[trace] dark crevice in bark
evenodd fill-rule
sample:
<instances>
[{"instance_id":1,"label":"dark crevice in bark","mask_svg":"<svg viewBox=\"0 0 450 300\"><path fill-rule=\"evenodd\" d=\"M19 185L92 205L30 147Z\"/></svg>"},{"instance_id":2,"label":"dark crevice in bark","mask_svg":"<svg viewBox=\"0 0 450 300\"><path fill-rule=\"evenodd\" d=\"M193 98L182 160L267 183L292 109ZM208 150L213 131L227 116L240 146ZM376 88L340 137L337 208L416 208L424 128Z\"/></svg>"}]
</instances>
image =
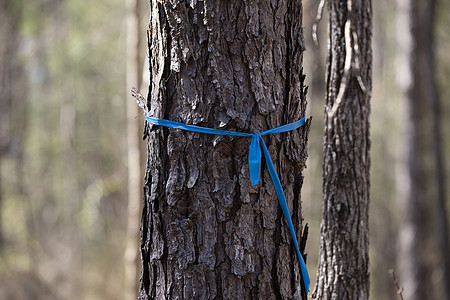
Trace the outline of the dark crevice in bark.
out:
<instances>
[{"instance_id":1,"label":"dark crevice in bark","mask_svg":"<svg viewBox=\"0 0 450 300\"><path fill-rule=\"evenodd\" d=\"M259 263L260 271L257 275L257 277L258 279L261 275L263 271L264 265L264 258L263 256L259 256ZM253 290L253 299L260 299L260 290L259 285L256 285Z\"/></svg>"},{"instance_id":2,"label":"dark crevice in bark","mask_svg":"<svg viewBox=\"0 0 450 300\"><path fill-rule=\"evenodd\" d=\"M168 241L166 237L166 232L164 224L163 218L159 212L159 216L160 224L161 228L159 228L163 243L163 252L161 257L163 273L164 274L165 290L167 290L168 267L168 249L167 245Z\"/></svg>"},{"instance_id":3,"label":"dark crevice in bark","mask_svg":"<svg viewBox=\"0 0 450 300\"><path fill-rule=\"evenodd\" d=\"M220 256L222 255L226 258L226 254L224 252L225 245L224 240L224 223L220 221L217 225L217 234L218 240L216 244L215 251L216 255L215 272L214 270L215 275L216 283L217 294L216 299L220 300L223 299L223 289L222 285L223 283L222 272L222 267L221 269L220 265L226 262L224 261L218 261ZM218 217L216 214L216 218L218 219Z\"/></svg>"},{"instance_id":4,"label":"dark crevice in bark","mask_svg":"<svg viewBox=\"0 0 450 300\"><path fill-rule=\"evenodd\" d=\"M164 68L162 76L162 80L165 82L174 80L171 75L171 56L170 49L172 49L172 38L169 21L166 14L165 9L162 4L158 4L159 8L158 10L159 14L159 20L162 27L161 30L162 33L166 33L167 40L165 42L166 51L164 59ZM165 93L166 99L161 103L163 115L162 117L168 119L172 104L171 100L172 96L175 91L171 91L169 87L175 86L175 84L164 84L164 87L157 87L158 89L161 88L163 89L163 93ZM166 134L162 136L167 136Z\"/></svg>"},{"instance_id":5,"label":"dark crevice in bark","mask_svg":"<svg viewBox=\"0 0 450 300\"><path fill-rule=\"evenodd\" d=\"M273 237L275 246L275 251L274 253L271 273L272 277L272 287L275 294L275 298L278 300L283 300L280 290L280 282L278 277L277 268L277 262L279 258L280 253L280 244L282 232L281 229L282 224L281 215L281 211L278 207L277 212L276 226L273 233Z\"/></svg>"},{"instance_id":6,"label":"dark crevice in bark","mask_svg":"<svg viewBox=\"0 0 450 300\"><path fill-rule=\"evenodd\" d=\"M305 264L307 263L307 255L305 252L306 248L306 244L308 235L309 228L307 223L306 223L302 234L300 238L299 245L300 251L304 260ZM301 289L302 299L307 299L306 294L309 291L307 291L303 281L302 279L301 284Z\"/></svg>"},{"instance_id":7,"label":"dark crevice in bark","mask_svg":"<svg viewBox=\"0 0 450 300\"><path fill-rule=\"evenodd\" d=\"M303 184L303 175L299 175L296 179L294 183L293 194L294 197L293 202L293 207L292 218L293 224L300 224L300 222L298 221L302 221L304 220L298 220L298 212L301 208L301 200L300 196L301 188ZM297 233L298 232L298 228L296 228Z\"/></svg>"},{"instance_id":8,"label":"dark crevice in bark","mask_svg":"<svg viewBox=\"0 0 450 300\"><path fill-rule=\"evenodd\" d=\"M291 62L292 56L291 49L292 39L291 34L292 26L291 21L288 15L286 15L285 19L286 27L285 25L286 53L285 70L286 74L285 83L285 91L284 104L282 108L285 113L283 114L284 116L283 122L286 124L290 121L288 119L289 117L287 113L290 101L289 100L290 96L291 82ZM288 12L292 9L288 3Z\"/></svg>"},{"instance_id":9,"label":"dark crevice in bark","mask_svg":"<svg viewBox=\"0 0 450 300\"><path fill-rule=\"evenodd\" d=\"M303 176L299 176L294 182L293 195L294 197L293 202L292 221L294 225L299 224L298 216L298 212L301 206L300 201L301 201L300 196L300 192L303 181ZM291 284L292 290L296 290L295 273L295 267L292 263L291 268L292 277ZM304 248L302 251L302 243L304 242L306 245L306 241L303 240L301 235L298 241L300 250L303 255ZM293 244L291 248L291 256L294 255L297 259L296 255L296 251ZM305 289L304 284L302 279L301 282L301 289L303 293ZM299 228L295 228L295 232L299 232ZM302 293L302 299L306 299L304 296ZM305 262L306 264L306 259Z\"/></svg>"},{"instance_id":10,"label":"dark crevice in bark","mask_svg":"<svg viewBox=\"0 0 450 300\"><path fill-rule=\"evenodd\" d=\"M147 246L143 243L141 243L140 250L141 251L142 267L143 269L141 277L141 289L144 288L147 294L149 294L150 280L149 275L150 273L149 266L150 268L149 250ZM149 213L147 197L144 197L143 212L142 216L141 235L141 240L149 240L151 246L152 240L152 229L151 222L149 222ZM143 190L149 190L146 186ZM144 196L148 194L144 192ZM150 234L149 231L149 227L150 229Z\"/></svg>"},{"instance_id":11,"label":"dark crevice in bark","mask_svg":"<svg viewBox=\"0 0 450 300\"><path fill-rule=\"evenodd\" d=\"M157 280L153 280L153 283L150 292L147 292L147 294L151 296L151 299L155 299L156 295L156 286ZM155 265L153 265L152 270L153 274L153 278L157 278L157 266Z\"/></svg>"},{"instance_id":12,"label":"dark crevice in bark","mask_svg":"<svg viewBox=\"0 0 450 300\"><path fill-rule=\"evenodd\" d=\"M199 254L198 237L197 225L194 222L193 227L193 232L194 250L194 262L192 262L196 265L198 264Z\"/></svg>"},{"instance_id":13,"label":"dark crevice in bark","mask_svg":"<svg viewBox=\"0 0 450 300\"><path fill-rule=\"evenodd\" d=\"M309 231L309 227L307 222L304 227L304 229L300 239L299 246L300 251L305 262L306 264L307 260L307 254L305 253L307 240Z\"/></svg>"},{"instance_id":14,"label":"dark crevice in bark","mask_svg":"<svg viewBox=\"0 0 450 300\"><path fill-rule=\"evenodd\" d=\"M242 11L243 1L236 1L240 4L239 5L235 10L236 12L236 16L235 29L234 27L235 31L236 34L246 32L245 24L243 30L238 28L239 24L238 19L239 21ZM245 41L245 39L243 38L241 40L243 44ZM242 36L246 36L244 35L242 34Z\"/></svg>"},{"instance_id":15,"label":"dark crevice in bark","mask_svg":"<svg viewBox=\"0 0 450 300\"><path fill-rule=\"evenodd\" d=\"M164 282L166 286L166 292L167 290L168 266L168 250L167 245L168 241L166 237L166 228L164 220L164 215L165 207L167 206L166 199L162 197L167 195L166 187L165 182L161 182L159 178L158 185L158 190L159 194L154 197L153 216L156 215L159 221L159 228L152 229L157 231L160 235L163 245L163 252L161 256L162 266L162 270L158 270L163 273L164 277ZM160 147L160 152L161 156L160 158L166 166L170 165L169 156L165 147ZM166 133L162 134L164 130L168 131L167 127L163 129L159 128L156 130L161 138L163 144L167 144L169 135ZM164 168L165 171L164 178L168 178L169 168ZM153 220L152 225L155 226L155 222ZM159 277L155 277L154 281L158 281L155 279Z\"/></svg>"},{"instance_id":16,"label":"dark crevice in bark","mask_svg":"<svg viewBox=\"0 0 450 300\"><path fill-rule=\"evenodd\" d=\"M236 219L236 215L241 208L242 204L241 193L241 189L240 185L236 183L234 186L235 195L233 201L231 209L229 214L228 221L231 221ZM234 159L233 158L233 163L231 164L232 170L232 174L239 174L239 164L240 162Z\"/></svg>"},{"instance_id":17,"label":"dark crevice in bark","mask_svg":"<svg viewBox=\"0 0 450 300\"><path fill-rule=\"evenodd\" d=\"M157 181L157 194L153 198L152 213L159 214L162 209L164 196L166 193L165 183L161 182L161 178L156 179ZM160 152L161 156L160 158L161 162L165 165L169 165L169 157L167 151L165 147L160 147ZM167 144L167 134L164 134L163 129L156 129L157 135L161 140L161 144ZM168 168L163 169L158 172L164 172L163 177L168 179Z\"/></svg>"}]
</instances>

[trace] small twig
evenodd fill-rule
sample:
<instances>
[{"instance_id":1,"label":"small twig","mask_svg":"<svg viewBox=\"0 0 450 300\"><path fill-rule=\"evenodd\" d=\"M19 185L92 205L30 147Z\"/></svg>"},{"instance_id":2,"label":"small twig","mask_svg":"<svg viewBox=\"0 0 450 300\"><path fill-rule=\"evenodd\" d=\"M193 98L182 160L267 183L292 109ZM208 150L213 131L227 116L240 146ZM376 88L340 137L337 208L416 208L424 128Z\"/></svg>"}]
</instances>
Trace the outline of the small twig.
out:
<instances>
[{"instance_id":1,"label":"small twig","mask_svg":"<svg viewBox=\"0 0 450 300\"><path fill-rule=\"evenodd\" d=\"M390 269L388 272L389 276L392 280L397 290L397 294L398 294L400 299L403 300L403 294L402 296L403 288L404 287L401 287L398 281L395 276L395 272L394 269Z\"/></svg>"},{"instance_id":2,"label":"small twig","mask_svg":"<svg viewBox=\"0 0 450 300\"><path fill-rule=\"evenodd\" d=\"M312 37L314 42L317 47L319 46L318 37L318 26L321 20L323 15L323 11L325 3L326 0L321 0L319 4L315 20L312 27Z\"/></svg>"},{"instance_id":3,"label":"small twig","mask_svg":"<svg viewBox=\"0 0 450 300\"><path fill-rule=\"evenodd\" d=\"M142 94L134 87L131 90L131 94L132 96L136 101L139 106L144 111L145 115L145 116L149 116L149 112L148 108L146 104L146 100Z\"/></svg>"}]
</instances>

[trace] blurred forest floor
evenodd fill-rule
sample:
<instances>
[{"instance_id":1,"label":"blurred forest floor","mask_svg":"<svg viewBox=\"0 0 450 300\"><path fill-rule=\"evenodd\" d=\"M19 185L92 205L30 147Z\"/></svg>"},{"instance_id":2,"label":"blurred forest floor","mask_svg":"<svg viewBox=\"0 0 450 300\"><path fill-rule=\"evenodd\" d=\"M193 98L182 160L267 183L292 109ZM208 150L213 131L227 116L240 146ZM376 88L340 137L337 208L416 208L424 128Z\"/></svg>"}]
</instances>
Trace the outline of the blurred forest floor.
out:
<instances>
[{"instance_id":1,"label":"blurred forest floor","mask_svg":"<svg viewBox=\"0 0 450 300\"><path fill-rule=\"evenodd\" d=\"M2 89L0 98L0 299L123 299L124 273L123 258L126 240L127 204L127 154L126 101L132 101L125 84L126 60L125 4L123 0L96 1L54 0L16 1L0 0L0 64ZM371 119L372 153L370 233L371 237L371 299L397 299L394 285L388 275L389 269L396 269L398 228L401 212L397 207L396 172L404 113L396 76L396 1L373 1L374 21L373 51L374 55L372 113ZM322 151L327 19L322 20L319 29L320 46L314 45L311 38L312 25L316 16L318 1L304 1L304 32L307 49L304 56L304 67L309 87L308 114L313 116L308 164L302 194L305 221L309 223L310 231L307 246L309 272L314 286L317 266L322 196ZM450 54L450 0L441 0L439 4L436 26L436 58L438 86L442 103L444 155L450 153ZM428 248L434 271L432 275L434 294L438 300L442 289L442 271L432 252L438 241L431 231ZM148 20L144 17L142 22L144 47ZM450 161L446 155L446 170L450 170ZM148 14L147 2L142 5L144 13ZM135 115L139 120L143 122L143 115ZM430 200L431 211L437 209Z\"/></svg>"}]
</instances>

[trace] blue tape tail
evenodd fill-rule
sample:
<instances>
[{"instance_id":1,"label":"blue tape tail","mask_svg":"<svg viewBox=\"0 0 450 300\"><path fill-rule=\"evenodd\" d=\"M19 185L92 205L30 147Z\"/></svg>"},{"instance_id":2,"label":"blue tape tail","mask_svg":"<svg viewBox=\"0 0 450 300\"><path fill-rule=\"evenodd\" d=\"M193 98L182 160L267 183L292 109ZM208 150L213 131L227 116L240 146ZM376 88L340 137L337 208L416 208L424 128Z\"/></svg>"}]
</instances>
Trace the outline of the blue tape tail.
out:
<instances>
[{"instance_id":1,"label":"blue tape tail","mask_svg":"<svg viewBox=\"0 0 450 300\"><path fill-rule=\"evenodd\" d=\"M261 135L265 135L277 133L281 133L294 130L304 125L305 123L305 118L302 118L294 122L284 125L265 131L261 133Z\"/></svg>"},{"instance_id":2,"label":"blue tape tail","mask_svg":"<svg viewBox=\"0 0 450 300\"><path fill-rule=\"evenodd\" d=\"M285 132L297 129L305 124L305 117L299 120L288 124L259 133L253 134L222 130L215 129L186 124L178 122L151 117L146 117L147 121L152 124L157 125L184 130L208 134L225 135L248 137L252 137L249 149L248 159L249 161L249 169L252 186L258 184L260 175L262 154L260 149L262 148L267 166L276 191L280 206L286 220L294 245L297 255L303 280L307 296L310 285L310 280L306 265L299 249L298 242L282 186L278 176L266 145L261 136L266 135Z\"/></svg>"},{"instance_id":3,"label":"blue tape tail","mask_svg":"<svg viewBox=\"0 0 450 300\"><path fill-rule=\"evenodd\" d=\"M261 156L262 158L259 142L260 135L257 133L252 136L252 138L251 143L249 149L249 169L252 187L258 184L259 180L261 165Z\"/></svg>"},{"instance_id":4,"label":"blue tape tail","mask_svg":"<svg viewBox=\"0 0 450 300\"><path fill-rule=\"evenodd\" d=\"M277 174L270 155L268 150L262 138L261 139L261 143L264 155L269 172L272 179L279 202L281 208L286 220L288 225L289 231L293 240L295 249L297 254L300 265L300 268L306 291L309 291L310 281L309 275L303 258L299 249L298 243L292 220L284 193L282 187L281 183Z\"/></svg>"}]
</instances>

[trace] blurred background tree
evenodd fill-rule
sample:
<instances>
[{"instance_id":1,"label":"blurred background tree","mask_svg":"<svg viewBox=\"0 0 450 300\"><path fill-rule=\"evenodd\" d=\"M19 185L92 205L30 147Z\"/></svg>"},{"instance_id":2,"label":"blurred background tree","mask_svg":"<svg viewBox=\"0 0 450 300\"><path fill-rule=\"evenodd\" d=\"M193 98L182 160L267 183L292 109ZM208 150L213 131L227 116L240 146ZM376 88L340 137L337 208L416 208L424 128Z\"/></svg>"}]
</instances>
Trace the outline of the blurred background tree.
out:
<instances>
[{"instance_id":1,"label":"blurred background tree","mask_svg":"<svg viewBox=\"0 0 450 300\"><path fill-rule=\"evenodd\" d=\"M450 293L445 297L443 293L432 288L433 284L432 276L433 270L440 270L446 288L445 292L450 291L450 252L448 242L448 220L445 211L446 188L445 183L445 168L442 153L440 98L436 83L434 26L436 18L437 1L397 0L397 21L398 65L397 76L405 107L403 115L404 120L402 146L402 157L398 174L399 208L403 213L400 219L399 236L399 273L404 286L404 295L406 299L446 298L450 297ZM434 218L436 224L431 224ZM433 230L436 234L430 235Z\"/></svg>"},{"instance_id":2,"label":"blurred background tree","mask_svg":"<svg viewBox=\"0 0 450 300\"><path fill-rule=\"evenodd\" d=\"M0 0L0 269L0 299L124 299L124 256L127 231L127 122L126 101L132 101L126 88L126 28L124 0L77 1L73 0ZM395 1L373 1L373 88L371 126L372 143L370 229L371 299L398 299L394 285L388 275L389 268L398 270L399 223L404 212L397 204L398 196L396 186L399 168L405 105L396 77L399 64L397 60L397 10ZM315 282L315 272L318 260L322 190L322 158L326 36L326 19L319 26L319 48L309 38L319 2L308 0L304 2L304 32L307 50L304 54L304 64L307 83L310 87L308 114L314 116L309 137L309 155L302 194L305 220L310 226L307 250L311 282ZM450 0L438 0L434 22L435 45L434 55L437 90L441 100L442 149L444 170L449 170L450 136L450 86L447 81L450 76ZM449 213L448 195L444 200L446 209L437 208L437 183L432 178L427 188L430 194L426 202L430 216L426 256L430 271L427 299L446 299L443 266L437 245L442 239L438 234L437 211ZM146 46L145 30L149 18L142 15L142 45ZM428 155L426 161L434 173L433 155ZM143 14L148 11L148 1L141 1ZM138 113L135 117L142 125L144 119ZM447 175L444 186L449 186L450 180Z\"/></svg>"}]
</instances>

